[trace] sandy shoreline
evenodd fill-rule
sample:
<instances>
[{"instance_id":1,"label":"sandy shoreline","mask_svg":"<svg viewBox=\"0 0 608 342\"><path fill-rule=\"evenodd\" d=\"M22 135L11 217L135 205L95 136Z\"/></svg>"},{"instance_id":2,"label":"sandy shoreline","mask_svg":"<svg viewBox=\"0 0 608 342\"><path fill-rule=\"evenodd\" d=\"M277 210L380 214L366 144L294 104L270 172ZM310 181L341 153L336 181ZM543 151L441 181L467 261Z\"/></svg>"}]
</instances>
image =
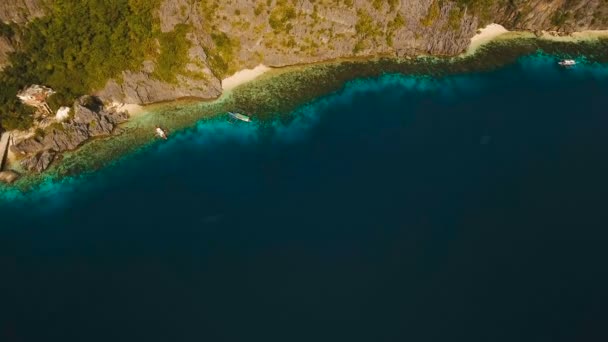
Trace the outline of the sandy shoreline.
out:
<instances>
[{"instance_id":1,"label":"sandy shoreline","mask_svg":"<svg viewBox=\"0 0 608 342\"><path fill-rule=\"evenodd\" d=\"M225 91L231 90L241 85L252 81L263 74L271 70L272 69L262 64L261 64L252 69L244 69L235 73L235 74L222 80L222 89Z\"/></svg>"},{"instance_id":2,"label":"sandy shoreline","mask_svg":"<svg viewBox=\"0 0 608 342\"><path fill-rule=\"evenodd\" d=\"M533 38L544 39L553 41L574 42L593 40L600 38L608 38L608 30L592 30L576 32L565 35L560 35L556 32L541 31L539 35L529 31L509 31L500 24L492 23L478 30L476 35L472 37L469 46L460 56L469 56L475 54L478 48L491 42L497 40L502 40L522 38ZM221 82L223 92L228 92L240 86L253 81L259 77L273 70L280 70L281 68L275 69L261 64L251 69L243 69L224 79ZM115 108L127 111L132 119L148 112L147 108L150 107L135 104L114 103Z\"/></svg>"},{"instance_id":3,"label":"sandy shoreline","mask_svg":"<svg viewBox=\"0 0 608 342\"><path fill-rule=\"evenodd\" d=\"M603 38L608 38L608 30L591 30L575 32L567 34L550 31L539 31L538 33L527 31L510 31L498 24L493 23L481 29L479 29L477 34L471 38L471 42L468 49L462 54L466 56L474 54L479 47L496 40L523 38L534 38L560 42L571 42L573 43L598 39Z\"/></svg>"},{"instance_id":4,"label":"sandy shoreline","mask_svg":"<svg viewBox=\"0 0 608 342\"><path fill-rule=\"evenodd\" d=\"M146 112L145 107L141 105L136 104L122 103L115 103L117 102L110 104L110 107L115 109L119 111L125 111L130 115L128 116L132 118L137 116L145 112Z\"/></svg>"},{"instance_id":5,"label":"sandy shoreline","mask_svg":"<svg viewBox=\"0 0 608 342\"><path fill-rule=\"evenodd\" d=\"M579 42L592 41L602 38L608 38L608 30L594 31L583 31L565 35L552 32L509 31L497 24L492 24L479 30L477 34L473 37L467 50L455 58L470 58L477 53L478 48L493 41L505 41L521 39L534 39L563 42ZM175 119L160 117L156 117L155 113L163 108L184 103L179 100L165 102L161 104L141 105L116 102L108 105L116 110L127 111L132 120L128 120L124 125L136 127L140 130L146 130L141 137L152 131L154 125L163 124L170 129L175 128L171 123ZM255 68L242 70L222 80L223 93L228 96L232 95L232 90L242 85L253 82L265 82L294 68L298 69L320 64L339 63L347 59L339 59L330 61L290 66L282 68L271 68L264 65L259 65ZM204 115L211 115L229 109L222 106L223 101L219 99L208 101L210 111ZM22 171L18 164L19 157L9 150L6 169L14 169ZM113 147L112 151L123 149L128 151L128 146L135 146L132 142ZM120 135L106 141L131 141ZM359 61L374 60L375 56L355 59ZM27 176L28 181L36 179L36 175ZM175 122L181 122L185 120L181 115ZM203 112L199 107L196 111L200 117ZM148 115L153 120L147 120ZM448 63L452 59L445 59ZM213 107L214 102L218 107ZM153 138L153 133L148 135ZM194 98L192 101L199 102ZM94 155L98 155L96 150ZM260 79L262 75L266 76ZM79 147L79 149L87 147Z\"/></svg>"},{"instance_id":6,"label":"sandy shoreline","mask_svg":"<svg viewBox=\"0 0 608 342\"><path fill-rule=\"evenodd\" d=\"M143 114L148 113L145 107L141 105L135 104L128 104L113 102L109 107L109 108L127 112L130 118L134 118ZM9 148L7 151L5 167L3 168L6 170L12 170L23 171L17 164L18 158L16 154ZM12 131L11 133L14 138L18 136L23 139L34 134L31 132L24 132Z\"/></svg>"},{"instance_id":7,"label":"sandy shoreline","mask_svg":"<svg viewBox=\"0 0 608 342\"><path fill-rule=\"evenodd\" d=\"M467 55L473 54L479 47L490 42L498 37L502 35L510 32L505 28L501 25L493 23L486 26L486 27L479 29L477 34L472 38L469 46L464 54Z\"/></svg>"}]
</instances>

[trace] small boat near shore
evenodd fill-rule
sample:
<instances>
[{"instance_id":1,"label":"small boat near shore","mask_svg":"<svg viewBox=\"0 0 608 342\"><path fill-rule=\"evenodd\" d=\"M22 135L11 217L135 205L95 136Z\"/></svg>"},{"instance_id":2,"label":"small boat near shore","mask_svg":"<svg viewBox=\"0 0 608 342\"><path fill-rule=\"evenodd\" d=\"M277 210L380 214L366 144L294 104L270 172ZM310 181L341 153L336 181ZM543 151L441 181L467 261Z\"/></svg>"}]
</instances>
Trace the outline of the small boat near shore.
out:
<instances>
[{"instance_id":1,"label":"small boat near shore","mask_svg":"<svg viewBox=\"0 0 608 342\"><path fill-rule=\"evenodd\" d=\"M164 140L167 140L168 134L167 136L167 132L160 127L156 127L155 132L158 137Z\"/></svg>"},{"instance_id":2,"label":"small boat near shore","mask_svg":"<svg viewBox=\"0 0 608 342\"><path fill-rule=\"evenodd\" d=\"M228 114L231 118L245 122L251 122L251 118L248 116L243 114L231 112L228 112Z\"/></svg>"},{"instance_id":3,"label":"small boat near shore","mask_svg":"<svg viewBox=\"0 0 608 342\"><path fill-rule=\"evenodd\" d=\"M577 63L575 60L571 59L563 59L558 62L559 65L563 67L571 67L576 65Z\"/></svg>"}]
</instances>

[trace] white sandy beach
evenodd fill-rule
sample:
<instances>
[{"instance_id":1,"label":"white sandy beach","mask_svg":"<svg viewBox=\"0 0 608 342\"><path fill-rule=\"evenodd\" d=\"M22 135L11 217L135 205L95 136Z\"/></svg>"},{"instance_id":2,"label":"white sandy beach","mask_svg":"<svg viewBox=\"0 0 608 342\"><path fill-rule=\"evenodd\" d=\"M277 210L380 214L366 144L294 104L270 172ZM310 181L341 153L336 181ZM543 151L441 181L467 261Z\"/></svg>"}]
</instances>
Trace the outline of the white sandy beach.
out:
<instances>
[{"instance_id":1,"label":"white sandy beach","mask_svg":"<svg viewBox=\"0 0 608 342\"><path fill-rule=\"evenodd\" d=\"M475 36L471 38L471 42L467 50L466 54L472 54L476 49L502 35L509 32L508 30L501 25L493 23L479 30Z\"/></svg>"},{"instance_id":2,"label":"white sandy beach","mask_svg":"<svg viewBox=\"0 0 608 342\"><path fill-rule=\"evenodd\" d=\"M222 89L225 91L233 89L240 85L251 81L255 79L270 70L272 69L262 64L261 64L256 67L252 69L246 69L239 71L233 75L229 77L222 80Z\"/></svg>"},{"instance_id":3,"label":"white sandy beach","mask_svg":"<svg viewBox=\"0 0 608 342\"><path fill-rule=\"evenodd\" d=\"M465 55L473 54L479 47L492 41L498 39L529 38L536 38L554 41L571 42L577 42L593 40L601 38L608 38L608 30L591 30L575 32L563 35L557 32L547 31L542 31L538 37L535 33L528 31L510 31L506 29L501 25L493 23L479 30L477 34L473 37Z\"/></svg>"},{"instance_id":4,"label":"white sandy beach","mask_svg":"<svg viewBox=\"0 0 608 342\"><path fill-rule=\"evenodd\" d=\"M113 108L119 111L126 111L129 115L129 117L134 117L139 115L145 112L145 108L142 105L134 104L113 102L110 106L110 108Z\"/></svg>"},{"instance_id":5,"label":"white sandy beach","mask_svg":"<svg viewBox=\"0 0 608 342\"><path fill-rule=\"evenodd\" d=\"M143 106L136 104L124 104L120 109L128 112L130 117L134 117L145 112L145 108Z\"/></svg>"}]
</instances>

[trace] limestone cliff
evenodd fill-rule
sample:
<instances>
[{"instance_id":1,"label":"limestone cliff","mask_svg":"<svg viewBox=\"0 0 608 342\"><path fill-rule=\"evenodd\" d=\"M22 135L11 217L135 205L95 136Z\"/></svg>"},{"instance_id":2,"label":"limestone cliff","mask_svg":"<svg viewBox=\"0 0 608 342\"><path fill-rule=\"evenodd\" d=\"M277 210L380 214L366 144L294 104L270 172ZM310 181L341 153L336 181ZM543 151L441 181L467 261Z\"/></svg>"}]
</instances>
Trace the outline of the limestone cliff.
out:
<instances>
[{"instance_id":1,"label":"limestone cliff","mask_svg":"<svg viewBox=\"0 0 608 342\"><path fill-rule=\"evenodd\" d=\"M149 13L153 12L149 50L132 64L141 66L112 73L114 79L101 78L102 87L93 93L98 97L83 97L75 102L70 120L37 130L35 135L16 142L12 149L21 159L21 165L27 170L39 172L47 168L61 152L73 149L91 138L116 133L116 126L127 119L126 115L96 101L145 104L186 97L215 98L222 93L221 79L243 68L250 68L262 63L272 67L350 57L383 56L401 56L425 54L440 55L454 55L464 51L479 27L491 22L502 24L509 29L548 30L567 32L591 29L608 29L608 0L319 0L150 0ZM0 2L0 61L0 70L12 51L19 50L27 43L28 22L52 13L58 14L52 0L14 0ZM128 21L142 18L132 15L121 24L129 25ZM59 61L63 60L64 50L59 49ZM46 35L39 44L47 44ZM93 70L99 63L90 66Z\"/></svg>"},{"instance_id":2,"label":"limestone cliff","mask_svg":"<svg viewBox=\"0 0 608 342\"><path fill-rule=\"evenodd\" d=\"M252 67L261 63L271 66L279 66L320 61L344 57L375 55L408 55L426 53L441 55L454 55L465 49L478 26L478 20L465 9L461 9L454 3L445 1L441 5L435 0L380 1L376 3L365 0L345 1L290 1L282 0L270 1L242 0L227 2L216 1L164 0L159 8L160 27L163 32L171 31L178 25L186 25L191 28L188 38L191 43L189 71L199 71L209 76L200 81L181 74L179 83L173 85L159 82L152 77L152 72L140 71L123 73L122 80L111 80L105 88L96 94L100 97L124 102L147 103L183 96L210 98L216 97L221 91L220 80L242 68ZM143 69L154 70L153 61Z\"/></svg>"},{"instance_id":3,"label":"limestone cliff","mask_svg":"<svg viewBox=\"0 0 608 342\"><path fill-rule=\"evenodd\" d=\"M493 6L491 19L495 22L503 24L507 28L515 30L549 30L565 32L569 32L596 29L608 29L608 1L602 0L554 0L550 1L542 0L513 0L506 2L499 2Z\"/></svg>"},{"instance_id":4,"label":"limestone cliff","mask_svg":"<svg viewBox=\"0 0 608 342\"><path fill-rule=\"evenodd\" d=\"M179 96L216 97L220 90L219 79L235 72L261 63L271 66L280 66L354 56L385 55L401 56L418 54L453 55L464 51L483 20L499 22L509 28L533 30L543 29L569 31L608 28L608 2L601 0L561 1L532 0L496 1L488 11L470 9L456 2L433 0L405 0L383 1L356 0L348 1L275 0L271 1L249 0L221 1L164 0L158 11L162 32L172 31L178 23L192 27L189 38L193 46L190 53L194 65L204 65L205 72L211 71L214 76L200 87L197 81L183 77L178 87L157 83L145 73L125 73L122 89L116 89L116 82L112 82L98 95L114 98L121 93L125 95L120 99L126 102L148 103Z\"/></svg>"},{"instance_id":5,"label":"limestone cliff","mask_svg":"<svg viewBox=\"0 0 608 342\"><path fill-rule=\"evenodd\" d=\"M126 70L95 93L105 100L144 104L184 97L215 98L221 93L221 79L241 69L263 63L269 66L279 66L347 57L378 55L399 56L422 54L453 55L463 51L478 28L489 22L497 22L511 29L571 31L608 28L608 1L602 0L373 0L236 0L229 1L210 0L159 0L157 19L161 32L171 32L179 26L188 28L187 39L189 43L188 58L183 69L172 81L162 80L155 76L157 61L152 58L145 61L138 70ZM23 25L29 20L44 15L46 6L52 6L53 0L15 0L0 2L0 20ZM15 48L10 40L0 37L0 64L6 61L6 54Z\"/></svg>"}]
</instances>

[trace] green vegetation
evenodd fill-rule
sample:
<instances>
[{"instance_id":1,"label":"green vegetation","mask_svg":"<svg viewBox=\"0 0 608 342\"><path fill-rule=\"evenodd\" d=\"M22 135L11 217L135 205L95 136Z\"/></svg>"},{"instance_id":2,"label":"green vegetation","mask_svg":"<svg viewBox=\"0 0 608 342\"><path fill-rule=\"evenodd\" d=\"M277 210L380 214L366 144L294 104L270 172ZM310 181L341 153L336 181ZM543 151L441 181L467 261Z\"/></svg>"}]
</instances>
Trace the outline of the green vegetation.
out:
<instances>
[{"instance_id":1,"label":"green vegetation","mask_svg":"<svg viewBox=\"0 0 608 342\"><path fill-rule=\"evenodd\" d=\"M191 47L191 43L186 37L186 36L191 27L181 24L175 27L173 31L160 34L159 40L160 44L160 52L161 52L156 61L156 67L154 71L154 76L157 78L166 82L173 83L177 81L176 77L179 73L184 71L185 66L189 60L188 51Z\"/></svg>"},{"instance_id":2,"label":"green vegetation","mask_svg":"<svg viewBox=\"0 0 608 342\"><path fill-rule=\"evenodd\" d=\"M430 6L426 16L420 21L423 26L431 26L439 16L440 14L441 5L439 0L433 0L433 1Z\"/></svg>"},{"instance_id":3,"label":"green vegetation","mask_svg":"<svg viewBox=\"0 0 608 342\"><path fill-rule=\"evenodd\" d=\"M396 6L400 4L400 0L372 0L372 5L376 10L380 10L386 2L389 6L390 10L390 12L392 12L398 7ZM353 2L351 0L350 2L350 6L352 6Z\"/></svg>"},{"instance_id":4,"label":"green vegetation","mask_svg":"<svg viewBox=\"0 0 608 342\"><path fill-rule=\"evenodd\" d=\"M459 7L455 6L450 10L449 15L448 22L447 24L450 29L454 30L458 30L460 27L463 15L464 15L464 11Z\"/></svg>"},{"instance_id":5,"label":"green vegetation","mask_svg":"<svg viewBox=\"0 0 608 342\"><path fill-rule=\"evenodd\" d=\"M504 0L455 0L461 9L468 8L468 10L479 17L482 25L491 22L490 18L491 16L491 10L492 6L498 3L503 2L507 2ZM517 2L516 0L508 0L512 3Z\"/></svg>"},{"instance_id":6,"label":"green vegetation","mask_svg":"<svg viewBox=\"0 0 608 342\"><path fill-rule=\"evenodd\" d=\"M16 93L27 85L40 84L53 88L57 93L47 101L53 110L63 105L71 105L75 98L103 87L108 79L119 77L123 70L140 70L144 59L156 60L154 77L167 82L175 82L177 73L183 72L189 58L188 51L190 43L186 37L189 29L186 25L179 25L170 33L161 33L156 12L161 0L63 0L53 2L46 16L33 21L20 32L22 40L20 51L10 56L10 65L0 75L0 83L4 84L0 91L0 123L3 129L23 129L31 125L32 109L19 103ZM15 34L11 25L1 24L0 34L7 36Z\"/></svg>"},{"instance_id":7,"label":"green vegetation","mask_svg":"<svg viewBox=\"0 0 608 342\"><path fill-rule=\"evenodd\" d=\"M139 68L145 57L155 53L153 11L157 7L156 1L136 0L91 0L85 1L69 0L55 3L52 14L31 23L25 36L25 48L23 49L29 60L12 61L14 65L26 63L32 76L59 92L79 96L104 85L106 80L119 74L122 70Z\"/></svg>"},{"instance_id":8,"label":"green vegetation","mask_svg":"<svg viewBox=\"0 0 608 342\"><path fill-rule=\"evenodd\" d=\"M219 5L218 1L214 0L199 0L199 11L202 16L205 20L204 24L205 24L210 27L215 18L218 7L219 9Z\"/></svg>"},{"instance_id":9,"label":"green vegetation","mask_svg":"<svg viewBox=\"0 0 608 342\"><path fill-rule=\"evenodd\" d=\"M482 25L491 22L490 18L491 16L491 10L494 5L508 1L512 3L518 0L451 0L457 4L457 7L452 8L449 14L448 23L448 27L454 30L458 29L465 9L465 7L470 14L478 15ZM433 0L433 1L425 17L421 21L422 26L432 26L435 21L439 18L441 9L444 4L444 0Z\"/></svg>"},{"instance_id":10,"label":"green vegetation","mask_svg":"<svg viewBox=\"0 0 608 342\"><path fill-rule=\"evenodd\" d=\"M205 52L208 56L208 60L210 67L215 75L220 78L230 75L237 68L234 64L234 57L240 46L237 41L233 40L225 33L220 31L217 31L211 34L212 39L215 45L215 49L205 49Z\"/></svg>"},{"instance_id":11,"label":"green vegetation","mask_svg":"<svg viewBox=\"0 0 608 342\"><path fill-rule=\"evenodd\" d=\"M369 14L362 10L357 11L358 19L355 28L357 34L358 40L353 49L353 53L357 53L365 49L367 45L365 40L369 37L374 35L376 29L373 20L369 15Z\"/></svg>"},{"instance_id":12,"label":"green vegetation","mask_svg":"<svg viewBox=\"0 0 608 342\"><path fill-rule=\"evenodd\" d=\"M213 74L219 78L223 78L235 72L238 67L235 57L240 48L240 41L236 38L231 37L224 32L219 30L217 26L218 20L225 22L230 20L226 16L220 17L220 0L198 0L200 4L199 10L205 21L203 24L206 31L211 33L211 39L213 44L210 46L202 46L207 56L207 63ZM244 31L253 30L258 34L262 33L264 26L251 27L252 23L248 21L246 15L239 18L234 18L231 24L234 31ZM259 1L254 9L254 15L261 15L267 7L271 6L271 0L264 3ZM187 72L188 76L196 78L207 78L204 74L195 75L191 72ZM243 13L239 10L235 9L235 17ZM202 64L198 67L204 67Z\"/></svg>"},{"instance_id":13,"label":"green vegetation","mask_svg":"<svg viewBox=\"0 0 608 342\"><path fill-rule=\"evenodd\" d=\"M16 97L19 88L13 84L4 82L4 77L0 77L0 81L3 85L0 91L0 101L1 105L0 110L2 128L10 130L11 129L25 129L31 126L32 121L33 109L28 107L22 106Z\"/></svg>"},{"instance_id":14,"label":"green vegetation","mask_svg":"<svg viewBox=\"0 0 608 342\"><path fill-rule=\"evenodd\" d=\"M15 94L24 86L35 83L52 87L58 93L50 104L55 105L70 104L73 99L103 86L108 79L118 76L123 70L140 68L145 57L156 56L158 48L155 40L158 32L155 17L155 12L160 0L64 0L55 2L50 6L48 15L33 21L27 26L22 35L22 47L19 53L13 54L10 59L11 65L0 76L0 82L4 85L0 91L0 121L4 129L23 128L29 125L31 110L18 103Z\"/></svg>"},{"instance_id":15,"label":"green vegetation","mask_svg":"<svg viewBox=\"0 0 608 342\"><path fill-rule=\"evenodd\" d=\"M570 14L567 12L561 10L557 10L551 18L551 23L556 26L563 26L570 17Z\"/></svg>"},{"instance_id":16,"label":"green vegetation","mask_svg":"<svg viewBox=\"0 0 608 342\"><path fill-rule=\"evenodd\" d=\"M369 14L362 10L358 10L358 19L355 28L358 35L364 37L372 36L376 34L378 30L373 20Z\"/></svg>"},{"instance_id":17,"label":"green vegetation","mask_svg":"<svg viewBox=\"0 0 608 342\"><path fill-rule=\"evenodd\" d=\"M287 0L278 0L275 6L272 10L269 17L269 23L272 29L277 33L283 32L288 33L293 27L289 20L296 19L296 11L294 6Z\"/></svg>"},{"instance_id":18,"label":"green vegetation","mask_svg":"<svg viewBox=\"0 0 608 342\"><path fill-rule=\"evenodd\" d=\"M387 41L388 46L392 47L393 45L393 36L396 31L404 26L405 26L405 19L400 15L402 14L398 14L394 19L395 20L390 21L387 27L386 41Z\"/></svg>"},{"instance_id":19,"label":"green vegetation","mask_svg":"<svg viewBox=\"0 0 608 342\"><path fill-rule=\"evenodd\" d=\"M400 0L388 0L389 5L391 13L397 9L397 5L400 4Z\"/></svg>"},{"instance_id":20,"label":"green vegetation","mask_svg":"<svg viewBox=\"0 0 608 342\"><path fill-rule=\"evenodd\" d=\"M367 47L367 40L372 39L377 36L381 34L380 29L377 24L369 14L362 10L357 11L358 19L355 28L358 40L353 49L353 53L357 53L363 50Z\"/></svg>"},{"instance_id":21,"label":"green vegetation","mask_svg":"<svg viewBox=\"0 0 608 342\"><path fill-rule=\"evenodd\" d=\"M0 22L0 36L7 37L11 38L14 34L14 30L12 26L1 21Z\"/></svg>"},{"instance_id":22,"label":"green vegetation","mask_svg":"<svg viewBox=\"0 0 608 342\"><path fill-rule=\"evenodd\" d=\"M471 14L477 15L479 17L482 26L485 24L490 22L491 12L492 7L498 3L503 3L508 0L452 0L458 5L452 9L449 14L448 23L448 27L454 30L458 29L465 9ZM434 22L438 19L441 13L441 9L444 4L444 0L433 0L425 17L420 21L423 26L432 26Z\"/></svg>"},{"instance_id":23,"label":"green vegetation","mask_svg":"<svg viewBox=\"0 0 608 342\"><path fill-rule=\"evenodd\" d=\"M593 18L592 20L592 24L607 25L608 25L608 2L606 2L604 6L604 12L601 11L603 10L598 10L594 12Z\"/></svg>"},{"instance_id":24,"label":"green vegetation","mask_svg":"<svg viewBox=\"0 0 608 342\"><path fill-rule=\"evenodd\" d=\"M257 4L254 10L254 14L257 16L259 16L265 9L266 8L264 3L261 2Z\"/></svg>"}]
</instances>

